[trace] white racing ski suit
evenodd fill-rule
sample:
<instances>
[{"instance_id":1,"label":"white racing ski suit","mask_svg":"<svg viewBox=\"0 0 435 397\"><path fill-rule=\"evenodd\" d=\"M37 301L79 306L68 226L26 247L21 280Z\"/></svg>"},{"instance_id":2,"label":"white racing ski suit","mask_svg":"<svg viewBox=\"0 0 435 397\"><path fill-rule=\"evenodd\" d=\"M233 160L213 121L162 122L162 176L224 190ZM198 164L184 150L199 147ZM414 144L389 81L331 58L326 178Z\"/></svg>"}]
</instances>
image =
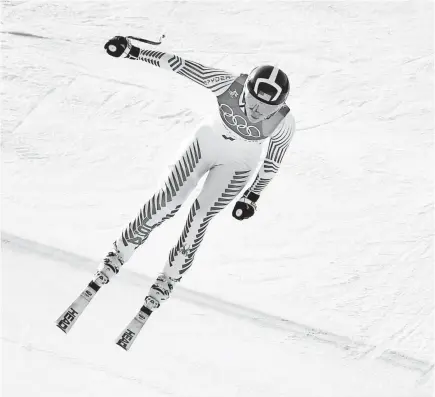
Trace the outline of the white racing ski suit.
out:
<instances>
[{"instance_id":1,"label":"white racing ski suit","mask_svg":"<svg viewBox=\"0 0 435 397\"><path fill-rule=\"evenodd\" d=\"M190 267L212 219L216 215L244 190L259 195L276 174L295 130L295 123L289 108L285 105L270 118L258 123L249 122L244 111L244 92L243 88L247 75L236 76L222 70L208 67L172 54L136 47L129 42L123 56L132 60L139 60L184 76L206 88L216 96L218 105L212 121L203 125L196 131L192 140L182 155L172 166L171 171L159 190L144 204L136 218L132 220L115 243L115 247L122 263L126 262L137 248L146 241L150 233L166 220L174 216L204 174L208 173L202 189L192 205L183 231L177 243L170 252L162 273L174 281L178 281ZM267 154L252 185L247 188L246 184L259 164L263 143L269 139Z\"/></svg>"}]
</instances>

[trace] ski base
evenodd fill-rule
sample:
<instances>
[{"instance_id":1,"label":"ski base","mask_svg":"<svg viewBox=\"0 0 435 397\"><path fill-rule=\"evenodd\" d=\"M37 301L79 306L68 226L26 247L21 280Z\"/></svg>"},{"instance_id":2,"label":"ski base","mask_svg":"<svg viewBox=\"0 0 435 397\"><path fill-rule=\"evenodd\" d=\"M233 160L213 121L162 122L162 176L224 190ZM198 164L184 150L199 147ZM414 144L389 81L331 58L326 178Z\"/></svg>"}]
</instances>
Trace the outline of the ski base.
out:
<instances>
[{"instance_id":1,"label":"ski base","mask_svg":"<svg viewBox=\"0 0 435 397\"><path fill-rule=\"evenodd\" d=\"M96 294L100 288L95 282L91 281L86 288L78 297L65 311L56 321L56 326L60 329L66 334L70 331L72 327L88 305Z\"/></svg>"},{"instance_id":2,"label":"ski base","mask_svg":"<svg viewBox=\"0 0 435 397\"><path fill-rule=\"evenodd\" d=\"M136 338L144 325L152 313L150 309L143 305L140 310L129 324L123 331L117 339L116 344L125 350L128 351L131 347Z\"/></svg>"}]
</instances>

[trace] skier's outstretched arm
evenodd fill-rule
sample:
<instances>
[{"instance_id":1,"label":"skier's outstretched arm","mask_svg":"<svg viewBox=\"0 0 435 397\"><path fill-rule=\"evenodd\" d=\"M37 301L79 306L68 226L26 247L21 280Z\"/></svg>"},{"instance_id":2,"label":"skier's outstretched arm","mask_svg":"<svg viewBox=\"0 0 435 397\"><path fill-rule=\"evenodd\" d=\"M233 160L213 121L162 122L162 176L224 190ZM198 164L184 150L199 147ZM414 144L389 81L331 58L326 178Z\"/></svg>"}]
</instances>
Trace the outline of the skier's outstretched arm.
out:
<instances>
[{"instance_id":1,"label":"skier's outstretched arm","mask_svg":"<svg viewBox=\"0 0 435 397\"><path fill-rule=\"evenodd\" d=\"M198 84L207 88L213 92L217 97L225 92L236 78L236 76L228 72L218 69L206 66L196 62L184 59L176 55L150 49L142 49L132 44L132 40L121 36L116 36L108 41L104 47L109 55L116 57L123 57L134 60L140 60L161 68L169 70L186 77Z\"/></svg>"},{"instance_id":2,"label":"skier's outstretched arm","mask_svg":"<svg viewBox=\"0 0 435 397\"><path fill-rule=\"evenodd\" d=\"M262 192L275 176L279 169L282 161L295 131L295 120L289 112L270 139L266 156L253 183L245 192L241 198L236 204L233 211L233 215L236 219L241 220L249 218L255 213L256 208L256 204Z\"/></svg>"}]
</instances>

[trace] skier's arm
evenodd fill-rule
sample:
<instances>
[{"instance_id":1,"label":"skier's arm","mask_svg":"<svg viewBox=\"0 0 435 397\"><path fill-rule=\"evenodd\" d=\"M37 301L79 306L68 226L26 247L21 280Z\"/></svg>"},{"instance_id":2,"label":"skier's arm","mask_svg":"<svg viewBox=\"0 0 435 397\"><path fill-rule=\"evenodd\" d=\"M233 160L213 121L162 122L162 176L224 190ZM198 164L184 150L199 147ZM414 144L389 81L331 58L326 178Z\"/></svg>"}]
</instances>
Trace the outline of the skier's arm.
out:
<instances>
[{"instance_id":1,"label":"skier's arm","mask_svg":"<svg viewBox=\"0 0 435 397\"><path fill-rule=\"evenodd\" d=\"M239 220L247 219L254 215L256 208L256 203L265 187L269 184L276 174L286 151L293 136L295 129L295 123L292 114L288 113L284 120L280 124L275 132L270 139L266 156L252 185L245 191L243 195L236 203L232 213L233 217Z\"/></svg>"},{"instance_id":2,"label":"skier's arm","mask_svg":"<svg viewBox=\"0 0 435 397\"><path fill-rule=\"evenodd\" d=\"M266 156L252 185L248 190L248 194L252 193L259 196L274 177L278 171L281 163L295 131L295 122L291 113L288 113L286 117L282 122L270 139L270 140Z\"/></svg>"},{"instance_id":3,"label":"skier's arm","mask_svg":"<svg viewBox=\"0 0 435 397\"><path fill-rule=\"evenodd\" d=\"M194 61L186 60L176 55L159 51L148 49L142 49L132 44L131 40L121 36L117 36L106 43L105 48L109 55L117 57L123 57L134 60L140 60L161 68L172 71L178 74L186 77L210 90L217 96L225 92L236 78L236 76L228 72L203 65Z\"/></svg>"}]
</instances>

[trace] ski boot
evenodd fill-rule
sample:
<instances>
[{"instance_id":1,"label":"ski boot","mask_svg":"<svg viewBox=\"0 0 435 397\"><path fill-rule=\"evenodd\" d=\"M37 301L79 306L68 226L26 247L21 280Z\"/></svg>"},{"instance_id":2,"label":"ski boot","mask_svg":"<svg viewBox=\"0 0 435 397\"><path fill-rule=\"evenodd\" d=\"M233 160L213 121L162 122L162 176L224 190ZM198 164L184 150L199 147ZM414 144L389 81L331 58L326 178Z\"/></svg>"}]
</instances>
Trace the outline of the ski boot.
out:
<instances>
[{"instance_id":1,"label":"ski boot","mask_svg":"<svg viewBox=\"0 0 435 397\"><path fill-rule=\"evenodd\" d=\"M96 273L95 273L93 281L100 287L108 283L113 276L118 273L124 262L122 257L118 250L115 250L108 253L102 262L99 266ZM116 244L114 248L116 249Z\"/></svg>"},{"instance_id":2,"label":"ski boot","mask_svg":"<svg viewBox=\"0 0 435 397\"><path fill-rule=\"evenodd\" d=\"M123 259L115 244L114 246L115 250L108 253L101 264L100 264L94 277L85 289L73 302L56 321L56 325L65 333L69 332L74 324L97 293L102 286L108 283L113 275L118 273L123 263Z\"/></svg>"},{"instance_id":3,"label":"ski boot","mask_svg":"<svg viewBox=\"0 0 435 397\"><path fill-rule=\"evenodd\" d=\"M167 276L162 272L157 278L154 283L151 287L148 294L145 299L145 306L152 311L160 307L161 302L165 301L165 300L169 299L171 293L173 289L173 285L177 281Z\"/></svg>"}]
</instances>

